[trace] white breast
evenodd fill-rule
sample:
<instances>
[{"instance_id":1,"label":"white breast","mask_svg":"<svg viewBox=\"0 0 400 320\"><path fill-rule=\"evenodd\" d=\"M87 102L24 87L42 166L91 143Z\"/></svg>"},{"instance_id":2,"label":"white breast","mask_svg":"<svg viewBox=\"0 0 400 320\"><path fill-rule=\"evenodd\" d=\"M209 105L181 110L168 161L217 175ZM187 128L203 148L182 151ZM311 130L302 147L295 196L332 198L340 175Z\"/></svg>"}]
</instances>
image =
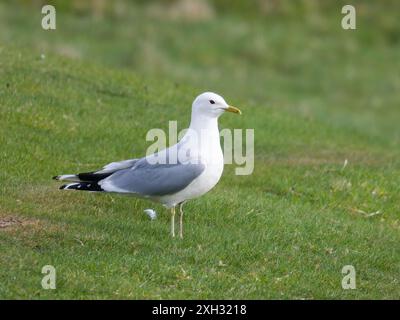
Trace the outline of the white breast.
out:
<instances>
[{"instance_id":1,"label":"white breast","mask_svg":"<svg viewBox=\"0 0 400 320\"><path fill-rule=\"evenodd\" d=\"M211 190L219 181L223 172L224 164L223 154L222 152L218 135L212 139L208 140L206 144L201 148L201 152L199 154L201 163L205 165L205 170L184 189L172 195L163 196L158 199L157 200L168 207L171 207L181 202L199 197Z\"/></svg>"},{"instance_id":2,"label":"white breast","mask_svg":"<svg viewBox=\"0 0 400 320\"><path fill-rule=\"evenodd\" d=\"M188 131L179 143L179 149L183 151L182 154L189 154L190 159L197 158L205 167L204 171L184 189L172 195L163 196L153 200L161 202L168 207L174 206L184 201L199 197L211 190L218 182L222 174L224 165L223 155L220 144L220 139L218 127L218 118L215 116L197 114L192 111L192 119Z\"/></svg>"}]
</instances>

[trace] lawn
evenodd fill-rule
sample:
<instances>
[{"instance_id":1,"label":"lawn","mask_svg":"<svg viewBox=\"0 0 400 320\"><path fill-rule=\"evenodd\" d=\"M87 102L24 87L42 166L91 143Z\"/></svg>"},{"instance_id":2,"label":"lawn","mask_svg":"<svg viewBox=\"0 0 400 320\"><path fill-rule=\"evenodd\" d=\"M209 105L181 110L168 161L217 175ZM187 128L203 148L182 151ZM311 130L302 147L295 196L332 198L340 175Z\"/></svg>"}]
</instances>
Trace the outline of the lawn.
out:
<instances>
[{"instance_id":1,"label":"lawn","mask_svg":"<svg viewBox=\"0 0 400 320\"><path fill-rule=\"evenodd\" d=\"M131 5L118 19L107 15L101 18L59 10L56 31L43 31L40 27L41 11L17 4L0 3L0 135L1 139L0 264L0 299L75 299L190 299L203 298L226 299L398 299L400 295L400 111L400 35L396 9L360 1L357 31L343 31L340 26L340 8L312 8L298 16L286 12L278 16L242 16L236 12L223 12L202 21L183 21L158 17L157 10ZM193 97L205 90L217 91L243 111L242 117L224 115L220 120L220 128L255 129L255 169L251 176L234 175L235 165L227 165L221 180L212 192L185 205L185 239L169 237L169 213L160 206L139 199L112 195L60 191L52 175L94 170L109 162L142 156L150 144L145 138L148 130L154 128L168 129L168 120L177 120L179 129L187 128ZM41 286L43 265L53 265L57 271L57 290L44 290ZM355 290L342 290L342 267L353 264L357 273ZM151 222L143 211L154 207L159 217Z\"/></svg>"}]
</instances>

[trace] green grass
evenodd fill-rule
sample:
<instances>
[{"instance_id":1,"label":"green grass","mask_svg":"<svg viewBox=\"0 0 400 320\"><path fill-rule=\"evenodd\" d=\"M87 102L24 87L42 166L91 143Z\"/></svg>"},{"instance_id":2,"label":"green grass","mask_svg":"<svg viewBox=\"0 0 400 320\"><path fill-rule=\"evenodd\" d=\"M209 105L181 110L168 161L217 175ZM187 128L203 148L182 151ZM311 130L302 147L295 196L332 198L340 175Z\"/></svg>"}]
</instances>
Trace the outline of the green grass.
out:
<instances>
[{"instance_id":1,"label":"green grass","mask_svg":"<svg viewBox=\"0 0 400 320\"><path fill-rule=\"evenodd\" d=\"M57 32L47 33L36 27L37 21L22 9L10 13L13 6L0 4L0 88L1 186L0 219L17 218L23 222L0 230L0 298L77 298L203 298L286 299L290 298L383 299L399 297L400 233L400 140L399 117L400 88L397 28L389 23L391 16L379 18L382 13L359 15L357 32L344 32L339 28L340 14L325 13L305 22L294 19L247 19L228 14L205 22L154 21L137 10L116 20L109 18L99 21L66 13L59 21ZM163 208L138 199L113 195L61 192L51 177L56 174L93 170L109 162L143 155L150 143L145 141L147 130L156 127L167 129L169 120L177 120L180 129L187 127L191 101L195 95L207 89L221 92L228 101L242 109L243 117L224 115L220 121L222 128L255 128L255 172L249 176L234 176L234 165L227 166L220 182L211 193L186 205L185 240L169 238L169 216ZM43 290L41 268L49 263L57 268L57 290ZM341 289L342 266L352 264L357 270L357 290ZM158 211L158 219L151 222L142 210L151 206ZM381 213L370 217L365 214L377 211Z\"/></svg>"}]
</instances>

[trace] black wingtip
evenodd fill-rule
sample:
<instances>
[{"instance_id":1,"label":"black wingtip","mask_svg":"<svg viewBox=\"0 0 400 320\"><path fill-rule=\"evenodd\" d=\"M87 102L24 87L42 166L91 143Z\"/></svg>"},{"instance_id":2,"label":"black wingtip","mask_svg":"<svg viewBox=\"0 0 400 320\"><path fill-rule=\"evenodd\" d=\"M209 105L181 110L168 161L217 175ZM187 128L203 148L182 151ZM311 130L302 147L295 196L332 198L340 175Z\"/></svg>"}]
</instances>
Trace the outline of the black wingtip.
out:
<instances>
[{"instance_id":1,"label":"black wingtip","mask_svg":"<svg viewBox=\"0 0 400 320\"><path fill-rule=\"evenodd\" d=\"M83 182L81 183L77 183L65 184L63 185L58 189L63 190L69 190L88 191L93 191L99 192L104 191L101 187L101 186L96 183L89 183Z\"/></svg>"},{"instance_id":2,"label":"black wingtip","mask_svg":"<svg viewBox=\"0 0 400 320\"><path fill-rule=\"evenodd\" d=\"M54 180L58 180L59 178L58 174L57 176L53 176L52 179Z\"/></svg>"}]
</instances>

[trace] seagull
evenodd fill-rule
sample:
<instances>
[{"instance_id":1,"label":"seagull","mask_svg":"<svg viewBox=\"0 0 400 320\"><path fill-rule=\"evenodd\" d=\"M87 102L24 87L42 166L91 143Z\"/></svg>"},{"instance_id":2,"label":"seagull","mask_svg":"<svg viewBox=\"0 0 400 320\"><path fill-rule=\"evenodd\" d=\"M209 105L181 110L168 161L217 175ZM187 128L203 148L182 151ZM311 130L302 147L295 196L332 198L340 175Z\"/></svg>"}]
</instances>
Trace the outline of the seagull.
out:
<instances>
[{"instance_id":1,"label":"seagull","mask_svg":"<svg viewBox=\"0 0 400 320\"><path fill-rule=\"evenodd\" d=\"M215 93L205 92L196 97L192 104L191 122L187 132L177 144L145 157L115 162L105 165L101 170L76 174L65 174L52 177L56 180L72 182L61 186L61 190L72 190L126 194L148 199L161 204L171 211L171 235L175 238L175 219L176 207L179 207L180 218L179 223L179 236L183 239L183 204L189 200L200 197L209 191L217 184L221 177L224 165L223 153L221 148L218 121L219 116L226 112L242 114L238 108L228 105L223 97Z\"/></svg>"}]
</instances>

